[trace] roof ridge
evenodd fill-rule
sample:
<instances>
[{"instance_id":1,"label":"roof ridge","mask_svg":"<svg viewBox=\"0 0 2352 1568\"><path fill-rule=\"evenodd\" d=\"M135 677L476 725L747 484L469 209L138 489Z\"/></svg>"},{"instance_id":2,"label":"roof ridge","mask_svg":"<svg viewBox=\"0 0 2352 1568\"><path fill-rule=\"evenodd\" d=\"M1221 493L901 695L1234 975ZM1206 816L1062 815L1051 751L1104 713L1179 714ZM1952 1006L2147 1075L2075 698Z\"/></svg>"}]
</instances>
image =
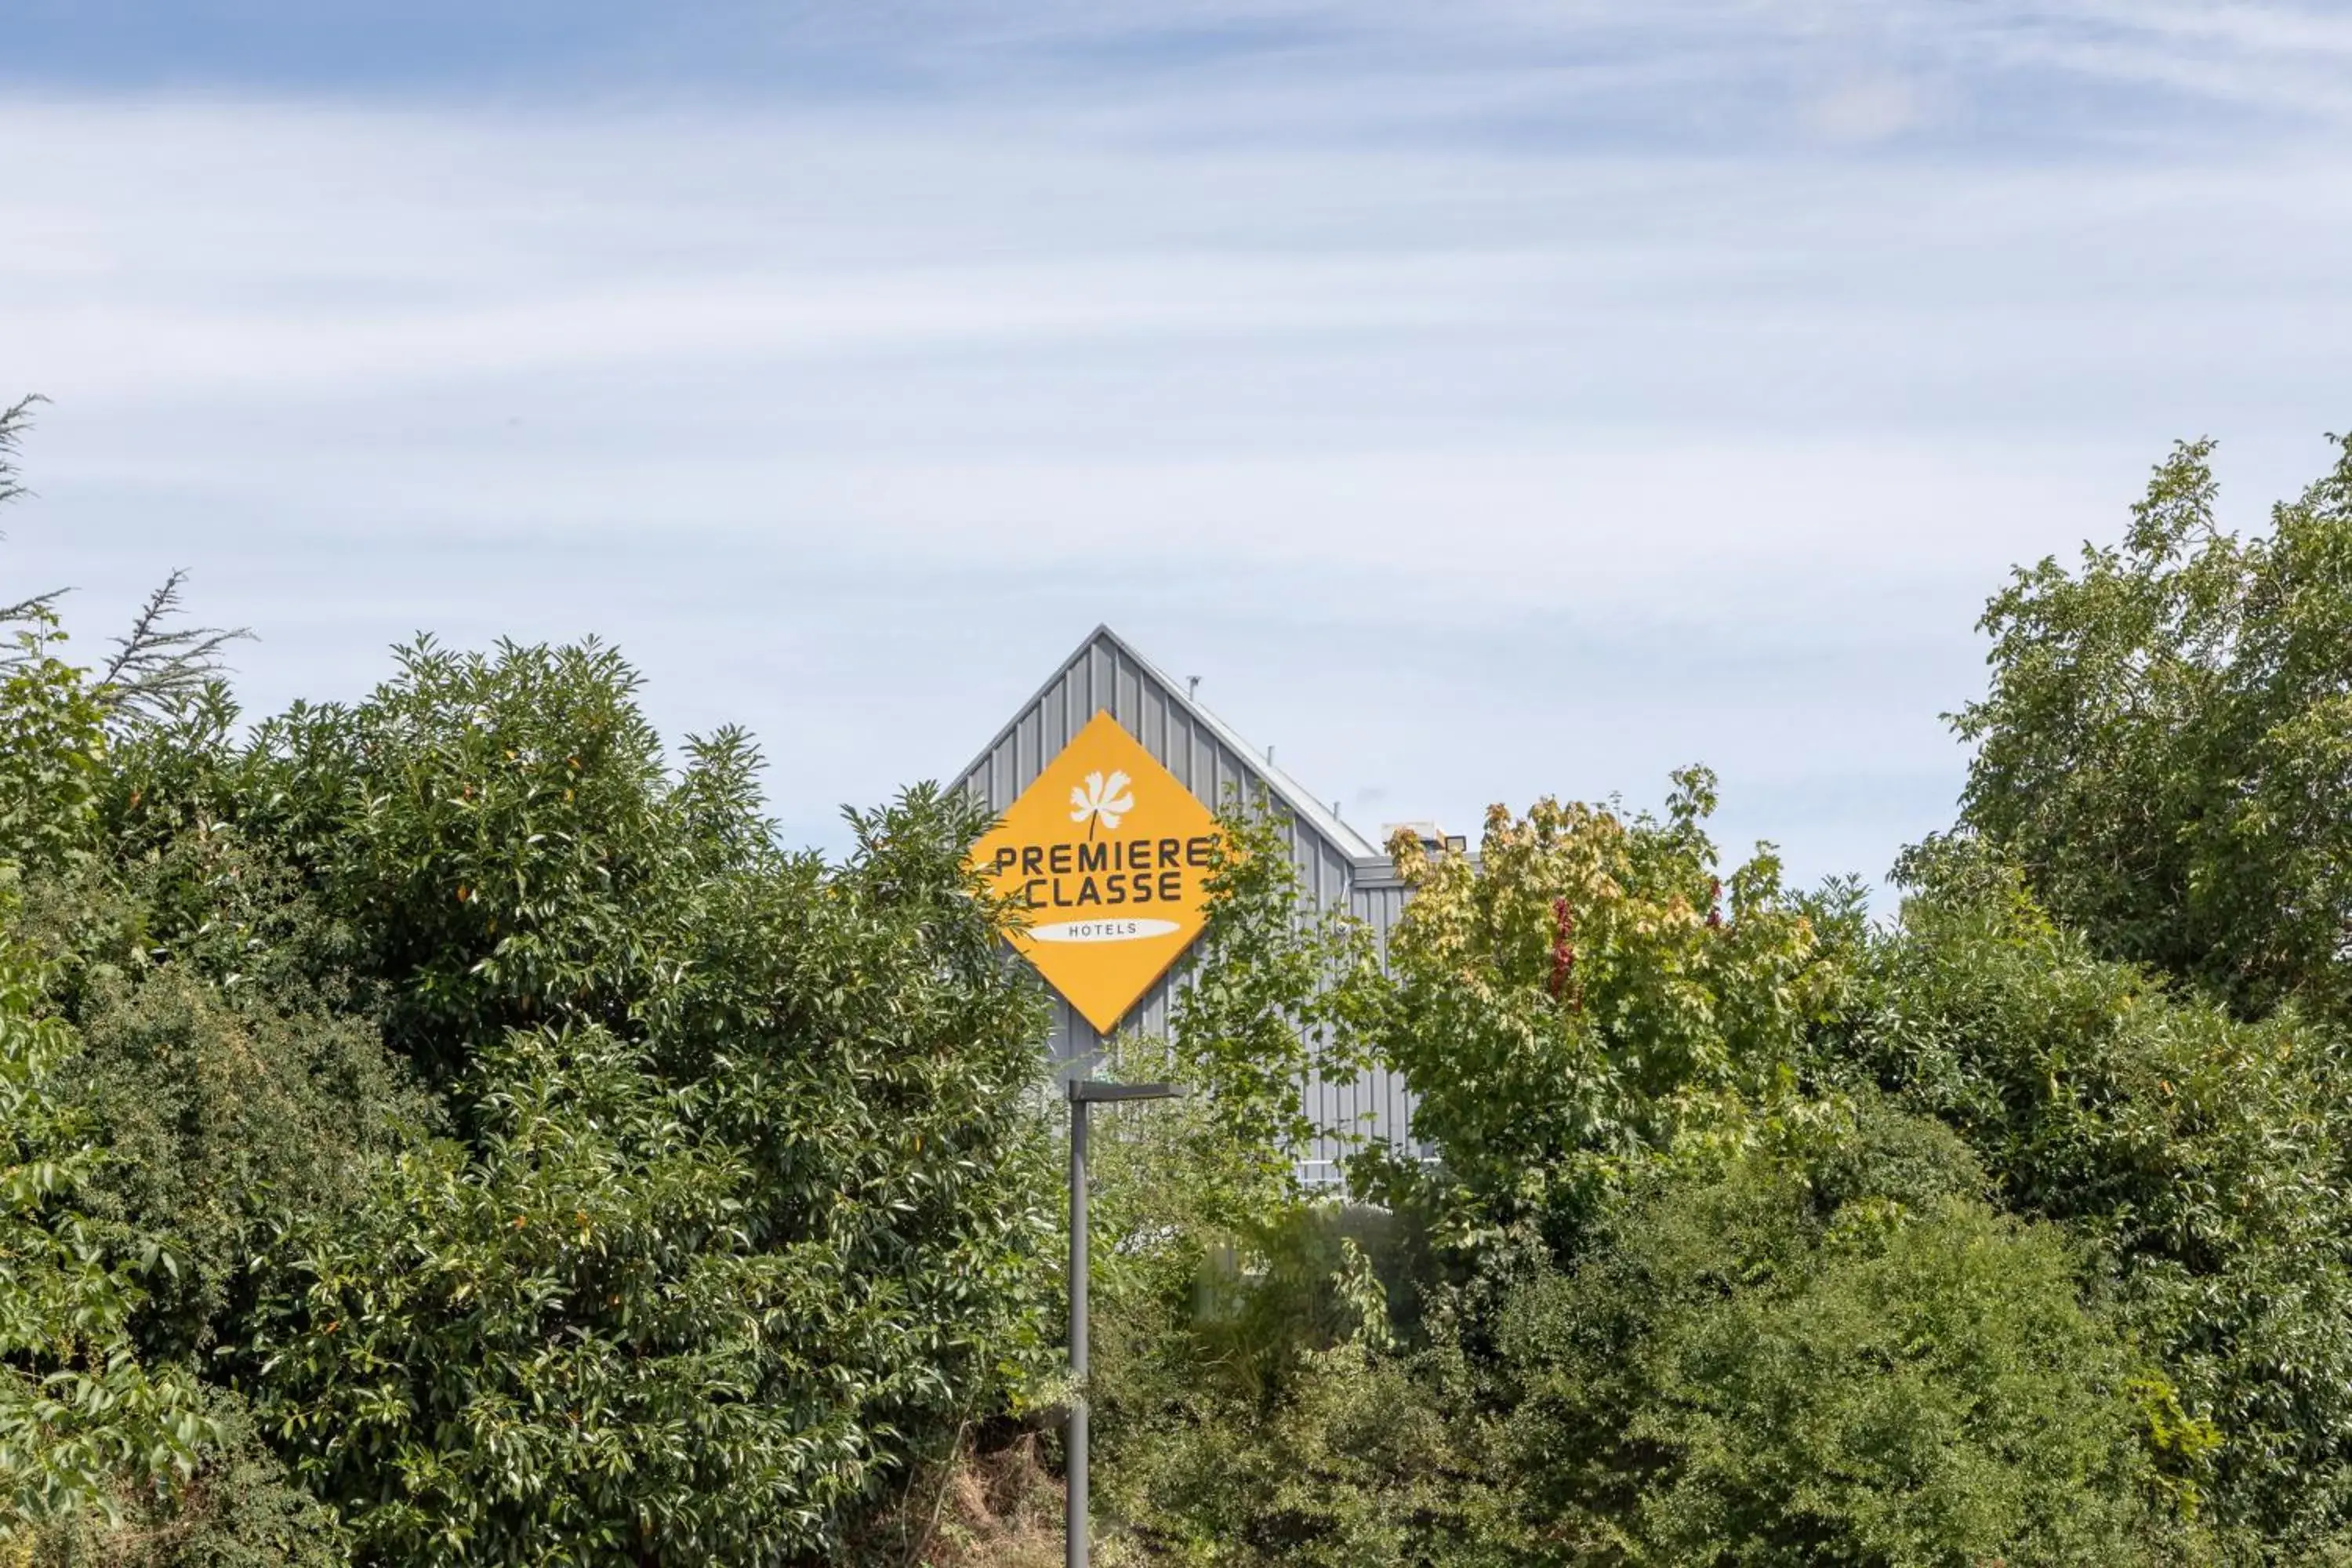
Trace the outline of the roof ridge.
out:
<instances>
[{"instance_id":1,"label":"roof ridge","mask_svg":"<svg viewBox=\"0 0 2352 1568\"><path fill-rule=\"evenodd\" d=\"M1106 623L1100 623L1075 647L957 776L969 780L1018 726L1022 715L1035 706L1098 644L1107 644L1160 687L1169 702L1224 742L1283 805L1350 860L1389 862L1378 847L1257 749L1231 724L1199 701L1190 690Z\"/></svg>"}]
</instances>

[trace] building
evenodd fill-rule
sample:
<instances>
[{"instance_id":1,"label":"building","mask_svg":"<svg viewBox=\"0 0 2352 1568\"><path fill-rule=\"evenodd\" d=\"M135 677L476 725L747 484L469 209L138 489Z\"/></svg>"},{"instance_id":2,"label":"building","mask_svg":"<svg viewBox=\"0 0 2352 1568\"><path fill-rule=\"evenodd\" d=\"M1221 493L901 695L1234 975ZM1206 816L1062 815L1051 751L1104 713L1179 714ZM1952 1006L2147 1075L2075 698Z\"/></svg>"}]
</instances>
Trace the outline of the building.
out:
<instances>
[{"instance_id":1,"label":"building","mask_svg":"<svg viewBox=\"0 0 2352 1568\"><path fill-rule=\"evenodd\" d=\"M1001 816L1015 809L1076 821L1094 809L1116 830L1121 821L1108 811L1143 792L1119 790L1128 773L1109 771L1111 799L1104 800L1104 765L1082 775L1092 803L1073 788L1066 803L1059 777L1038 792L1032 788L1079 743L1136 744L1191 797L1181 809L1208 814L1236 795L1254 799L1262 789L1288 818L1291 851L1306 895L1321 908L1345 908L1365 922L1382 952L1406 895L1385 853L1194 699L1190 684L1171 679L1104 626L1084 640L961 774L956 784ZM1168 921L1143 921L1142 925L1167 928L1175 962L1142 955L1132 983L1074 1000L1075 984L1057 984L1047 963L1039 965L1054 994L1053 1059L1063 1077L1085 1072L1097 1058L1106 1034L1117 1028L1164 1035L1171 994L1183 980L1182 945L1191 938ZM1396 1075L1377 1071L1349 1082L1309 1082L1307 1107L1320 1126L1357 1126L1409 1147L1412 1098ZM1301 1159L1310 1181L1336 1178L1337 1142L1324 1138ZM1108 841L1086 845L1092 865L1118 865ZM1075 942L1096 935L1103 921L1066 921ZM1160 860L1138 859L1151 868L1169 866L1177 837L1162 837ZM1049 868L1033 847L1029 868L1042 874ZM1106 714L1123 734L1109 735L1096 721ZM1018 851L1007 847L1003 864L1018 871Z\"/></svg>"}]
</instances>

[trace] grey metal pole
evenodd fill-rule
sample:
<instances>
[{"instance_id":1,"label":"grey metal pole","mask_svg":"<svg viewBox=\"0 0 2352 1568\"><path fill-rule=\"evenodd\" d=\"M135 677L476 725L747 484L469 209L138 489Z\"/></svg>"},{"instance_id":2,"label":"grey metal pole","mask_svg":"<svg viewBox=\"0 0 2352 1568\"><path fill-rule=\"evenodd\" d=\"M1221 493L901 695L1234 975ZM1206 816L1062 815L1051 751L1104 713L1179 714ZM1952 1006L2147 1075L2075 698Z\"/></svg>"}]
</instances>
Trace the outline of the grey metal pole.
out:
<instances>
[{"instance_id":1,"label":"grey metal pole","mask_svg":"<svg viewBox=\"0 0 2352 1568\"><path fill-rule=\"evenodd\" d=\"M1067 1487L1066 1537L1066 1568L1087 1568L1089 1550L1087 1381L1089 1376L1088 1333L1088 1243L1087 1151L1090 1104L1174 1098L1187 1092L1179 1086L1157 1083L1133 1084L1072 1079L1066 1089L1070 1104L1069 1356L1072 1384L1066 1431L1066 1469Z\"/></svg>"},{"instance_id":2,"label":"grey metal pole","mask_svg":"<svg viewBox=\"0 0 2352 1568\"><path fill-rule=\"evenodd\" d=\"M1089 1367L1088 1330L1088 1235L1087 1149L1090 1105L1074 1085L1071 1096L1069 1280L1069 1356L1072 1383L1066 1436L1066 1466L1067 1484L1066 1568L1088 1568L1090 1532L1087 1466L1089 1439L1087 1387Z\"/></svg>"}]
</instances>

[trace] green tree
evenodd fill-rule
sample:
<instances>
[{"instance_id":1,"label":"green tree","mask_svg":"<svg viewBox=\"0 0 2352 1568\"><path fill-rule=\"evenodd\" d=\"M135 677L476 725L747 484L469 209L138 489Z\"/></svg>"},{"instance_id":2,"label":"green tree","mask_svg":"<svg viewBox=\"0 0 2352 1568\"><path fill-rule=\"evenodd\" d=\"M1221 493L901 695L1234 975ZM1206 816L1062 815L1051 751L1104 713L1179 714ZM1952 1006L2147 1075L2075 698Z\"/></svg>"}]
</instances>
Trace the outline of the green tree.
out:
<instances>
[{"instance_id":1,"label":"green tree","mask_svg":"<svg viewBox=\"0 0 2352 1568\"><path fill-rule=\"evenodd\" d=\"M0 505L19 499L25 492L19 475L18 458L24 432L29 424L32 408L42 400L37 395L28 395L0 410Z\"/></svg>"},{"instance_id":2,"label":"green tree","mask_svg":"<svg viewBox=\"0 0 2352 1568\"><path fill-rule=\"evenodd\" d=\"M635 676L605 649L414 650L397 680L354 706L298 709L236 739L235 710L216 683L182 685L138 709L58 658L40 627L9 679L0 796L10 815L7 1125L27 1187L8 1225L7 1363L26 1507L117 1509L119 1529L45 1536L66 1560L230 1560L317 1500L332 1506L366 1557L395 1562L764 1561L828 1557L911 1471L1044 1359L1046 1151L1034 1107L1043 999L1000 949L1006 914L963 863L981 825L969 805L926 788L852 821L859 848L843 866L781 849L759 810L756 755L733 733L698 743L674 773L634 705ZM306 1549L332 1553L338 1529L303 1527Z\"/></svg>"},{"instance_id":3,"label":"green tree","mask_svg":"<svg viewBox=\"0 0 2352 1568\"><path fill-rule=\"evenodd\" d=\"M1828 1161L1809 1163L1749 1152L1708 1173L1696 1166L1653 1169L1605 1205L1592 1246L1572 1270L1547 1273L1513 1292L1501 1313L1496 1358L1504 1451L1537 1562L1784 1564L2112 1563L2188 1561L2199 1543L2179 1519L2184 1494L2158 1470L2142 1438L2142 1405L2168 1398L2166 1385L2142 1373L2115 1325L2080 1304L2074 1253L2057 1228L2006 1220L1975 1196L1984 1176L1941 1129L1874 1110Z\"/></svg>"},{"instance_id":4,"label":"green tree","mask_svg":"<svg viewBox=\"0 0 2352 1568\"><path fill-rule=\"evenodd\" d=\"M143 1362L131 1335L131 1318L145 1300L145 1278L174 1272L179 1264L163 1241L93 1211L88 1190L107 1162L88 1111L70 1092L67 1071L80 1042L50 1004L56 965L26 935L20 915L26 879L63 868L86 850L106 745L102 707L74 669L54 656L51 612L37 605L18 637L19 658L0 673L0 1522L17 1524L84 1513L119 1514L124 1490L169 1489L190 1475L210 1428L186 1369Z\"/></svg>"},{"instance_id":5,"label":"green tree","mask_svg":"<svg viewBox=\"0 0 2352 1568\"><path fill-rule=\"evenodd\" d=\"M758 811L755 755L732 733L697 744L674 777L634 702L635 675L607 650L508 647L488 658L422 647L365 703L291 710L198 768L146 757L114 802L124 843L167 840L140 939L166 965L266 973L283 995L342 997L439 1096L449 1135L394 1143L348 1205L306 1201L269 1260L230 1371L299 1478L342 1510L366 1551L393 1561L752 1560L777 1550L818 1553L928 1445L985 1403L1035 1334L1029 1260L1046 1231L1028 1088L1039 1068L1040 997L998 954L1003 914L962 864L980 825L969 805L925 789L855 823L860 848L845 867L779 849ZM308 911L297 920L247 910L245 941L223 945L218 871L257 859L283 868L261 880ZM237 853L190 851L191 836Z\"/></svg>"},{"instance_id":6,"label":"green tree","mask_svg":"<svg viewBox=\"0 0 2352 1568\"><path fill-rule=\"evenodd\" d=\"M2335 468L2296 500L2273 508L2269 535L2245 538L2218 526L2210 441L2180 446L2158 470L2120 545L2085 548L2074 573L2052 557L2017 574L1979 623L1993 639L1990 691L1958 716L1958 732L1976 744L1961 821L2019 861L2037 898L2061 921L2086 931L2103 952L2189 977L2254 1015L2291 999L2339 1018L2352 1017L2352 437L2340 437Z\"/></svg>"},{"instance_id":7,"label":"green tree","mask_svg":"<svg viewBox=\"0 0 2352 1568\"><path fill-rule=\"evenodd\" d=\"M1291 848L1291 823L1269 800L1232 800L1219 815L1202 932L1185 960L1166 1042L1125 1038L1117 1046L1120 1071L1171 1079L1185 1085L1193 1103L1167 1124L1191 1130L1199 1147L1185 1163L1199 1173L1222 1172L1232 1184L1201 1221L1232 1227L1279 1217L1299 1200L1298 1163L1318 1138L1357 1139L1361 1128L1320 1126L1308 1111L1303 1086L1316 1079L1345 1081L1367 1066L1365 1030L1380 1003L1381 977L1367 929L1345 910L1310 906Z\"/></svg>"},{"instance_id":8,"label":"green tree","mask_svg":"<svg viewBox=\"0 0 2352 1568\"><path fill-rule=\"evenodd\" d=\"M1363 1034L1386 1003L1366 930L1343 913L1308 906L1292 855L1288 823L1264 800L1232 802L1224 812L1203 937L1190 957L1167 1041L1126 1037L1113 1044L1119 1076L1177 1079L1192 1090L1184 1100L1095 1119L1097 1256L1093 1391L1106 1561L1376 1565L1415 1562L1455 1526L1474 1528L1486 1497L1441 1408L1396 1357L1381 1263L1393 1266L1384 1217L1301 1185L1297 1163L1311 1139L1360 1132L1315 1123L1301 1089L1311 1076L1346 1076L1363 1066Z\"/></svg>"},{"instance_id":9,"label":"green tree","mask_svg":"<svg viewBox=\"0 0 2352 1568\"><path fill-rule=\"evenodd\" d=\"M2352 1186L2343 1048L2335 1035L2287 1014L2249 1025L2142 968L2102 959L2035 904L2017 871L1979 845L1961 840L1935 843L1907 858L1901 927L1876 952L1844 1047L1848 1059L1915 1109L1931 1112L1968 1138L2012 1209L2065 1223L2113 1272L2117 1314L2175 1381L2189 1408L2215 1422L2225 1442L2214 1458L2210 1501L2216 1517L2299 1549L2341 1527L2352 1511Z\"/></svg>"},{"instance_id":10,"label":"green tree","mask_svg":"<svg viewBox=\"0 0 2352 1568\"><path fill-rule=\"evenodd\" d=\"M1490 1227L1544 1214L1567 1217L1650 1157L1719 1137L1745 1138L1752 1112L1807 1113L1795 1075L1811 1030L1838 997L1842 969L1817 918L1832 910L1788 897L1769 848L1722 880L1703 823L1715 803L1713 775L1698 768L1678 774L1664 820L1543 798L1523 818L1492 810L1477 858L1430 853L1408 835L1391 847L1412 897L1388 947L1393 979L1373 1027L1375 1054L1407 1076L1416 1090L1415 1135L1436 1146L1449 1193L1431 1193L1419 1173L1375 1161L1366 1170L1382 1194Z\"/></svg>"},{"instance_id":11,"label":"green tree","mask_svg":"<svg viewBox=\"0 0 2352 1568\"><path fill-rule=\"evenodd\" d=\"M24 434L30 425L33 408L44 399L30 394L0 409L0 507L22 499L27 492L22 482L19 459ZM33 618L36 612L53 607L56 593L39 593L11 603L0 603L0 627L16 626ZM0 655L0 667L15 662L15 655Z\"/></svg>"},{"instance_id":12,"label":"green tree","mask_svg":"<svg viewBox=\"0 0 2352 1568\"><path fill-rule=\"evenodd\" d=\"M160 1241L111 1225L89 1211L84 1190L105 1157L78 1106L58 1092L59 1069L74 1047L72 1032L45 1009L40 965L16 942L0 938L0 1522L18 1525L83 1513L119 1515L125 1490L169 1489L189 1478L211 1430L186 1368L142 1363L130 1331L131 1318L144 1300L143 1276L176 1267Z\"/></svg>"}]
</instances>

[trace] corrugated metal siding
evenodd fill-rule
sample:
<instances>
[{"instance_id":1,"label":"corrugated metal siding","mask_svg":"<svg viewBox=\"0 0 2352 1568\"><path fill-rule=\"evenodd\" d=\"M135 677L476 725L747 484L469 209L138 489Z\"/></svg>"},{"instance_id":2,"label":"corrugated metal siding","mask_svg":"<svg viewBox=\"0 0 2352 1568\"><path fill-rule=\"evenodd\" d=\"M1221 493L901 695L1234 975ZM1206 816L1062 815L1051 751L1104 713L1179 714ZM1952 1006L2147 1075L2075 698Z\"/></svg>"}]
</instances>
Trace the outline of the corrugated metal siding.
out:
<instances>
[{"instance_id":1,"label":"corrugated metal siding","mask_svg":"<svg viewBox=\"0 0 2352 1568\"><path fill-rule=\"evenodd\" d=\"M1358 882L1351 890L1351 910L1370 930L1381 961L1385 965L1390 937L1404 907L1405 890L1402 883L1385 879L1375 881L1366 879Z\"/></svg>"},{"instance_id":2,"label":"corrugated metal siding","mask_svg":"<svg viewBox=\"0 0 2352 1568\"><path fill-rule=\"evenodd\" d=\"M1105 709L1203 803L1219 809L1231 798L1269 792L1292 809L1291 850L1305 892L1318 908L1346 908L1370 923L1382 952L1403 898L1402 889L1385 879L1385 862L1366 863L1314 825L1304 804L1157 673L1106 631L1097 633L1018 713L956 784L997 814L1005 811L1085 723ZM1319 1125L1356 1128L1401 1142L1408 1140L1412 1098L1396 1074L1375 1072L1345 1082L1309 1079L1305 1101ZM1100 1059L1102 1038L1087 1021L1056 995L1049 1052L1059 1078L1090 1072ZM1182 961L1145 994L1121 1024L1133 1032L1165 1035L1172 994L1183 980ZM1326 1136L1301 1155L1309 1179L1337 1179L1340 1142ZM1382 882L1359 889L1358 879L1370 871Z\"/></svg>"},{"instance_id":3,"label":"corrugated metal siding","mask_svg":"<svg viewBox=\"0 0 2352 1568\"><path fill-rule=\"evenodd\" d=\"M1403 1150L1417 1154L1423 1152L1410 1134L1414 1099L1402 1075L1381 1068L1377 1068L1340 1082L1309 1079L1307 1100L1317 1121L1343 1135L1319 1138L1302 1162L1312 1179L1339 1180L1339 1163L1347 1150L1346 1130L1358 1129L1374 1132ZM1388 938L1404 904L1405 889L1386 877L1388 867L1366 868L1360 862L1349 865L1350 877L1344 889L1349 911L1368 928L1382 963L1386 963Z\"/></svg>"}]
</instances>

